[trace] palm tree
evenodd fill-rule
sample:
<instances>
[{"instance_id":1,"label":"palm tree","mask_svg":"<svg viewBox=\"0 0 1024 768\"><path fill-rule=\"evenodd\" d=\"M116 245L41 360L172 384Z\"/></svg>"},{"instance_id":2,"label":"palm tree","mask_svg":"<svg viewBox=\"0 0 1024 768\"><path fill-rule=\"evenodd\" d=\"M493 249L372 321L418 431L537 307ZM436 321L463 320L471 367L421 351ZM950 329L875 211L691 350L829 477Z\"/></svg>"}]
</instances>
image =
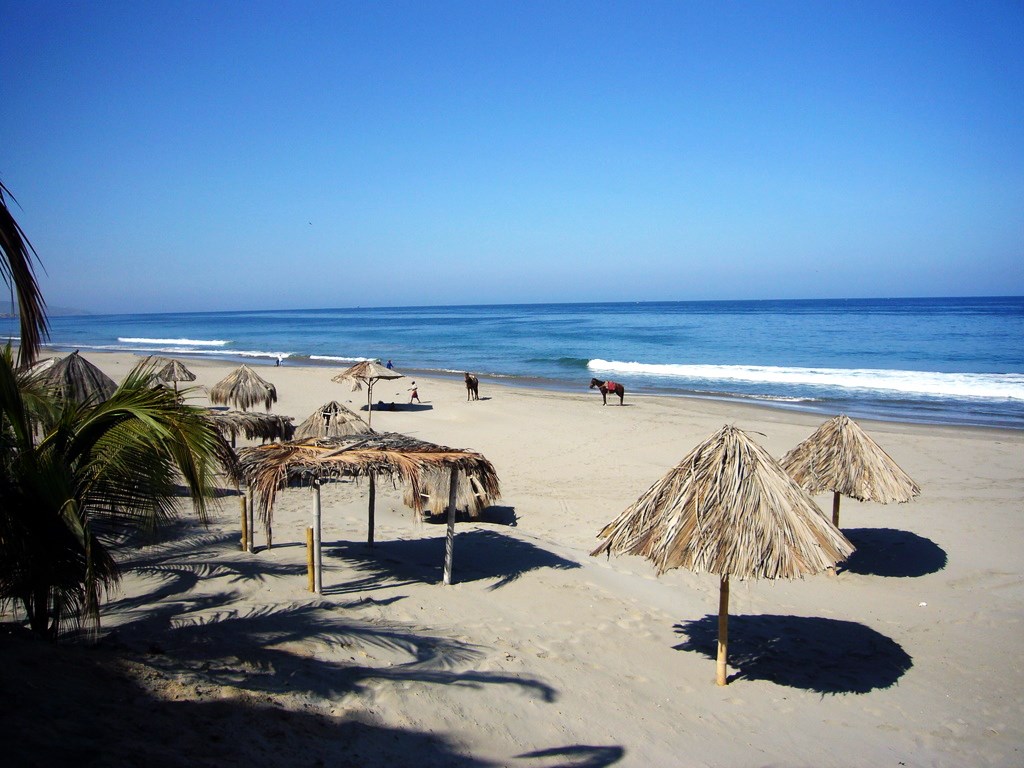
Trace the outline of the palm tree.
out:
<instances>
[{"instance_id":1,"label":"palm tree","mask_svg":"<svg viewBox=\"0 0 1024 768\"><path fill-rule=\"evenodd\" d=\"M98 622L101 594L118 581L118 569L111 550L129 529L154 525L174 515L178 484L183 477L196 512L204 521L212 492L221 439L200 410L180 404L173 390L151 387L152 366L138 365L108 400L77 403L53 396L38 379L15 367L10 344L0 351L0 601L21 603L35 633L53 638L69 623Z\"/></svg>"},{"instance_id":2,"label":"palm tree","mask_svg":"<svg viewBox=\"0 0 1024 768\"><path fill-rule=\"evenodd\" d=\"M35 361L43 340L49 335L44 301L35 278L32 257L38 259L38 255L7 206L5 194L15 200L9 190L0 181L0 274L12 292L16 294L20 320L19 362L26 367Z\"/></svg>"}]
</instances>

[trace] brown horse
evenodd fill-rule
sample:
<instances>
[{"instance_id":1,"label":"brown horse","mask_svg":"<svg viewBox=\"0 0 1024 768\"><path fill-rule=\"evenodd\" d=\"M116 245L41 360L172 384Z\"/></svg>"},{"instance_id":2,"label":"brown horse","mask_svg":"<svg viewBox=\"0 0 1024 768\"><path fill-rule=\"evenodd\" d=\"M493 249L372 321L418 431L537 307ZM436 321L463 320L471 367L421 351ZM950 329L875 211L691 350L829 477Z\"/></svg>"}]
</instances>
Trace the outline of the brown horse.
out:
<instances>
[{"instance_id":1,"label":"brown horse","mask_svg":"<svg viewBox=\"0 0 1024 768\"><path fill-rule=\"evenodd\" d=\"M618 396L620 400L620 405L623 405L624 393L624 388L622 384L608 381L608 382L592 378L589 388L598 388L602 395L604 405L607 405L607 394L611 393Z\"/></svg>"},{"instance_id":2,"label":"brown horse","mask_svg":"<svg viewBox=\"0 0 1024 768\"><path fill-rule=\"evenodd\" d=\"M467 392L467 401L472 400L479 400L478 389L479 382L476 376L466 372L465 375L465 381Z\"/></svg>"}]
</instances>

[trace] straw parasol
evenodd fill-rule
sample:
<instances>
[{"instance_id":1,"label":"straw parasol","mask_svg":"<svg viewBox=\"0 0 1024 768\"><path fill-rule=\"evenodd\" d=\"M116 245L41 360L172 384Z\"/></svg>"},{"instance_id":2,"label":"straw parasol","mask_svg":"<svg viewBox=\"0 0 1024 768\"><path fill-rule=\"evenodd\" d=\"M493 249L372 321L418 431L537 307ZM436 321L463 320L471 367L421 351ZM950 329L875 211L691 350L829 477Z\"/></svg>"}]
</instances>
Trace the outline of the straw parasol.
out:
<instances>
[{"instance_id":1,"label":"straw parasol","mask_svg":"<svg viewBox=\"0 0 1024 768\"><path fill-rule=\"evenodd\" d=\"M717 684L726 685L729 578L796 578L830 569L853 552L853 546L822 514L809 495L785 473L774 458L737 427L726 425L687 454L682 461L598 534L606 539L591 554L618 553L641 555L653 561L659 574L677 567L720 575L719 628Z\"/></svg>"},{"instance_id":2,"label":"straw parasol","mask_svg":"<svg viewBox=\"0 0 1024 768\"><path fill-rule=\"evenodd\" d=\"M332 381L340 383L352 382L352 391L358 391L364 384L367 389L368 416L367 423L372 427L372 387L380 379L389 380L405 377L404 375L393 369L388 368L380 364L379 360L365 360L354 365L332 378Z\"/></svg>"},{"instance_id":3,"label":"straw parasol","mask_svg":"<svg viewBox=\"0 0 1024 768\"><path fill-rule=\"evenodd\" d=\"M213 386L210 392L210 399L214 404L225 405L231 405L245 411L257 404L262 403L268 412L272 404L277 401L277 393L274 385L266 381L247 365L243 364L222 380Z\"/></svg>"},{"instance_id":4,"label":"straw parasol","mask_svg":"<svg viewBox=\"0 0 1024 768\"><path fill-rule=\"evenodd\" d=\"M182 363L175 359L154 358L154 362L158 367L154 373L155 378L160 381L173 383L175 391L177 393L177 383L181 381L191 382L196 380L196 375L192 372Z\"/></svg>"},{"instance_id":5,"label":"straw parasol","mask_svg":"<svg viewBox=\"0 0 1024 768\"><path fill-rule=\"evenodd\" d=\"M448 522L443 583L451 584L456 501L462 488L469 486L482 496L481 502L485 507L500 496L499 483L493 465L479 453L437 445L395 433L369 433L321 439L310 439L243 449L239 454L240 469L267 526L272 522L274 504L278 491L291 483L309 485L314 489L313 564L315 591L321 592L320 503L320 484L345 477L365 477L369 480L368 543L373 544L375 476L383 475L408 486L416 512L422 512L422 498L432 487L431 473L447 473L449 486Z\"/></svg>"},{"instance_id":6,"label":"straw parasol","mask_svg":"<svg viewBox=\"0 0 1024 768\"><path fill-rule=\"evenodd\" d=\"M225 439L230 439L233 446L239 434L250 440L259 439L266 441L281 440L289 440L294 436L296 429L292 417L268 413L264 414L239 411L218 411L210 410L205 414L208 419Z\"/></svg>"},{"instance_id":7,"label":"straw parasol","mask_svg":"<svg viewBox=\"0 0 1024 768\"><path fill-rule=\"evenodd\" d=\"M79 403L94 402L103 402L112 396L117 387L115 382L94 365L85 359L75 350L71 355L57 361L42 373L42 380L48 385L56 389L60 396Z\"/></svg>"},{"instance_id":8,"label":"straw parasol","mask_svg":"<svg viewBox=\"0 0 1024 768\"><path fill-rule=\"evenodd\" d=\"M336 401L331 401L320 407L295 429L295 439L334 437L355 434L364 434L372 431L368 424L361 419L357 414Z\"/></svg>"},{"instance_id":9,"label":"straw parasol","mask_svg":"<svg viewBox=\"0 0 1024 768\"><path fill-rule=\"evenodd\" d=\"M893 502L905 503L920 494L921 489L877 443L854 421L845 415L839 415L821 425L815 432L784 456L780 463L799 485L812 494L833 491L833 525L839 526L840 495L845 495L860 501L873 501L885 504Z\"/></svg>"}]
</instances>

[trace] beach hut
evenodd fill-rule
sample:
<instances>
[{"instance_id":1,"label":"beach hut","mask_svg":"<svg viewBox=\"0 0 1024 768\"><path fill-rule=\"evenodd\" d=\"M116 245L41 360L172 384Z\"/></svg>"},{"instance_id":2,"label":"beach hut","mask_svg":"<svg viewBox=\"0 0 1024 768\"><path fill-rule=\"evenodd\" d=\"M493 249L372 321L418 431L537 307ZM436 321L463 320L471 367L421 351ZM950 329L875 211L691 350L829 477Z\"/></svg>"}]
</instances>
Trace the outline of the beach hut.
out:
<instances>
[{"instance_id":1,"label":"beach hut","mask_svg":"<svg viewBox=\"0 0 1024 768\"><path fill-rule=\"evenodd\" d=\"M365 385L367 389L368 416L367 423L372 427L372 389L375 383L380 380L390 380L402 378L403 374L382 365L376 360L367 360L354 365L332 378L334 382L343 383L352 382L352 391L357 391Z\"/></svg>"},{"instance_id":2,"label":"beach hut","mask_svg":"<svg viewBox=\"0 0 1024 768\"><path fill-rule=\"evenodd\" d=\"M230 405L245 411L255 405L262 403L268 412L273 403L277 401L277 394L275 386L262 378L248 365L243 364L222 380L212 387L209 394L211 402L218 405Z\"/></svg>"},{"instance_id":3,"label":"beach hut","mask_svg":"<svg viewBox=\"0 0 1024 768\"><path fill-rule=\"evenodd\" d=\"M233 446L239 434L249 440L258 439L265 441L284 441L292 439L296 431L292 417L266 413L257 413L241 411L223 411L209 410L206 415L224 439L230 439Z\"/></svg>"},{"instance_id":4,"label":"beach hut","mask_svg":"<svg viewBox=\"0 0 1024 768\"><path fill-rule=\"evenodd\" d=\"M154 377L159 381L166 383L172 383L177 393L177 383L183 381L188 382L195 381L196 375L192 372L182 363L175 359L154 358L153 362L156 366L154 373Z\"/></svg>"},{"instance_id":5,"label":"beach hut","mask_svg":"<svg viewBox=\"0 0 1024 768\"><path fill-rule=\"evenodd\" d=\"M797 483L811 494L833 491L833 525L839 526L840 496L844 495L862 501L873 501L885 504L894 502L906 503L921 493L920 487L857 423L845 415L839 415L821 425L814 433L785 455L780 464Z\"/></svg>"},{"instance_id":6,"label":"beach hut","mask_svg":"<svg viewBox=\"0 0 1024 768\"><path fill-rule=\"evenodd\" d=\"M55 389L61 397L80 403L91 402L102 402L110 398L117 387L116 383L99 369L80 355L77 349L73 353L55 362L41 374L43 382Z\"/></svg>"},{"instance_id":7,"label":"beach hut","mask_svg":"<svg viewBox=\"0 0 1024 768\"><path fill-rule=\"evenodd\" d=\"M468 486L481 495L484 507L500 496L498 477L492 464L479 453L437 445L395 433L370 433L329 438L303 440L244 449L239 454L240 473L253 495L265 524L270 525L277 492L291 484L307 485L313 488L313 567L315 592L322 591L320 487L322 483L343 478L367 478L369 490L368 521L368 544L373 546L375 494L375 478L385 476L410 488L415 511L423 512L419 501L431 487L431 473L444 473L448 475L449 498L443 583L451 585L456 503L462 489Z\"/></svg>"},{"instance_id":8,"label":"beach hut","mask_svg":"<svg viewBox=\"0 0 1024 768\"><path fill-rule=\"evenodd\" d=\"M372 431L368 424L361 419L357 414L336 401L331 401L320 407L295 429L295 439L301 439L335 437L356 434L364 434Z\"/></svg>"},{"instance_id":9,"label":"beach hut","mask_svg":"<svg viewBox=\"0 0 1024 768\"><path fill-rule=\"evenodd\" d=\"M788 476L775 459L740 429L728 424L691 450L678 464L598 534L605 539L591 554L636 554L652 560L659 574L677 567L720 575L717 681L720 686L727 683L728 608L730 579L791 578L826 571L851 554L854 547L821 513L811 497Z\"/></svg>"}]
</instances>

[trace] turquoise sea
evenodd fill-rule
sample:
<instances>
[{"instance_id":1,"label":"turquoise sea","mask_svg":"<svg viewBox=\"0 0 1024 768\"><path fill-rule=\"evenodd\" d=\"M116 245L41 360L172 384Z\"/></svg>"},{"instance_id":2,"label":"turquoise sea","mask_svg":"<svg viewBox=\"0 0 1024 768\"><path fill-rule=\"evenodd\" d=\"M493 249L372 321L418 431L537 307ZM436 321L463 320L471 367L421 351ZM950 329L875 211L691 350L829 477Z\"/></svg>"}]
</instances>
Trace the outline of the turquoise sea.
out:
<instances>
[{"instance_id":1,"label":"turquoise sea","mask_svg":"<svg viewBox=\"0 0 1024 768\"><path fill-rule=\"evenodd\" d=\"M487 380L584 392L591 377L621 381L629 392L683 397L741 399L783 408L895 420L1024 428L1024 297L613 303L371 308L67 316L51 318L51 344L62 350L116 350L181 357L212 356L273 366L279 355L286 365L312 365L342 368L364 358L391 359L401 372L454 376L467 369ZM0 327L6 336L17 332L9 318Z\"/></svg>"}]
</instances>

